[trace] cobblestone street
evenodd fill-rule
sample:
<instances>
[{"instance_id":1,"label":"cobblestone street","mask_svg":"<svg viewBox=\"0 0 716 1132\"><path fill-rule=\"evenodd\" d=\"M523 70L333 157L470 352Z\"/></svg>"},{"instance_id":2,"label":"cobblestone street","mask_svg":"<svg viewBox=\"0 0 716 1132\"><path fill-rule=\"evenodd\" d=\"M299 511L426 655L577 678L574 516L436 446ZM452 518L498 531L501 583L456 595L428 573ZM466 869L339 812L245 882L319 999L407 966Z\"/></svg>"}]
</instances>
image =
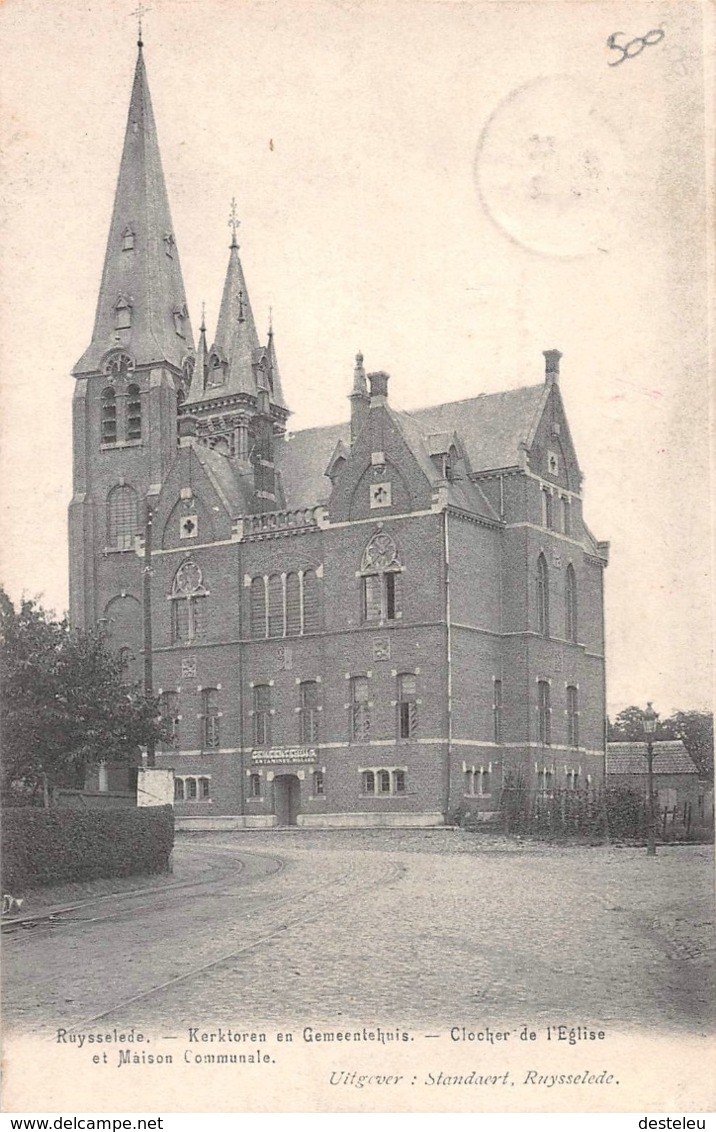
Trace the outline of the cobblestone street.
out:
<instances>
[{"instance_id":1,"label":"cobblestone street","mask_svg":"<svg viewBox=\"0 0 716 1132\"><path fill-rule=\"evenodd\" d=\"M712 863L709 847L662 848L654 861L637 849L556 847L443 830L183 835L177 841L174 888L116 896L9 935L4 948L5 1025L27 1032L46 1033L60 1025L78 1026L100 1016L105 1023L167 1028L187 1021L271 1027L302 1022L434 1026L532 1023L708 1031L713 993Z\"/></svg>"}]
</instances>

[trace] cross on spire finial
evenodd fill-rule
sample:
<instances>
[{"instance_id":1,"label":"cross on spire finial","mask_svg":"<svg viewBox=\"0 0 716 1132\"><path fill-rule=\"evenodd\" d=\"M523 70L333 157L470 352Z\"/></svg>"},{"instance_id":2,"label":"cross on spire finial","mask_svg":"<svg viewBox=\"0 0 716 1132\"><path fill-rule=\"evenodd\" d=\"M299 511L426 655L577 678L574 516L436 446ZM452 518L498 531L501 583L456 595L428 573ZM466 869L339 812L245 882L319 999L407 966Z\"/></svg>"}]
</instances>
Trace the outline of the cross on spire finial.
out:
<instances>
[{"instance_id":1,"label":"cross on spire finial","mask_svg":"<svg viewBox=\"0 0 716 1132\"><path fill-rule=\"evenodd\" d=\"M138 7L130 14L137 17L138 21L138 39L137 44L139 48L143 48L142 27L142 19L145 14L152 10L146 6L140 1Z\"/></svg>"},{"instance_id":2,"label":"cross on spire finial","mask_svg":"<svg viewBox=\"0 0 716 1132\"><path fill-rule=\"evenodd\" d=\"M231 247L238 247L236 236L237 236L237 230L240 224L237 213L237 206L235 197L233 197L231 201L230 216L228 223L229 226L232 230L232 240Z\"/></svg>"}]
</instances>

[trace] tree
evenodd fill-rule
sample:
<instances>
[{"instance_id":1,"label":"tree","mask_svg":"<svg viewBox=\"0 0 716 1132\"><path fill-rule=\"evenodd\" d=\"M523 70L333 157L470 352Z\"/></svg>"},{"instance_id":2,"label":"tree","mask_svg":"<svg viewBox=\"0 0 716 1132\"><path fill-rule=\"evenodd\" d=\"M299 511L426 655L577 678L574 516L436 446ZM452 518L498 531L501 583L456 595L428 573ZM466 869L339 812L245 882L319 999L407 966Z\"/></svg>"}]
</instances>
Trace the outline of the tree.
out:
<instances>
[{"instance_id":1,"label":"tree","mask_svg":"<svg viewBox=\"0 0 716 1132\"><path fill-rule=\"evenodd\" d=\"M619 712L614 721L608 720L608 742L645 742L645 736L643 722L643 709L635 705L631 705ZM658 720L654 737L655 742L671 736L664 733L664 723Z\"/></svg>"},{"instance_id":2,"label":"tree","mask_svg":"<svg viewBox=\"0 0 716 1132\"><path fill-rule=\"evenodd\" d=\"M65 619L57 620L33 600L23 599L17 611L4 591L0 588L0 675L3 691L0 708L3 742L1 791L4 797L12 793L14 784L22 783L25 792L35 795L42 791L47 798L50 787L84 780L85 770L103 761L127 761L140 745L164 737L155 699L145 697L137 685L126 683L124 663L110 648L102 632L73 630Z\"/></svg>"},{"instance_id":3,"label":"tree","mask_svg":"<svg viewBox=\"0 0 716 1132\"><path fill-rule=\"evenodd\" d=\"M664 723L671 732L671 737L681 740L702 777L713 780L714 770L714 744L713 713L694 711L678 711Z\"/></svg>"},{"instance_id":4,"label":"tree","mask_svg":"<svg viewBox=\"0 0 716 1132\"><path fill-rule=\"evenodd\" d=\"M654 741L673 740L681 740L702 777L712 780L714 771L713 720L712 713L693 710L687 711L678 710L671 716L657 722ZM633 705L620 711L613 723L608 720L608 742L636 742L645 743L645 735L643 727L643 710Z\"/></svg>"}]
</instances>

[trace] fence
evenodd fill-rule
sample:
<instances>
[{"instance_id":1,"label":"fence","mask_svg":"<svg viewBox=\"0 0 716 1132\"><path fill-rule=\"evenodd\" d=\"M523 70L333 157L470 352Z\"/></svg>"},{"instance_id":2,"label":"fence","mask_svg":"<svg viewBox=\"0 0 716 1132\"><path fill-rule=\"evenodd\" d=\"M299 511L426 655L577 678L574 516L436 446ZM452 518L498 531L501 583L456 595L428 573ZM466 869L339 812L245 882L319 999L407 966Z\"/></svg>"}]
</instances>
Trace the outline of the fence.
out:
<instances>
[{"instance_id":1,"label":"fence","mask_svg":"<svg viewBox=\"0 0 716 1132\"><path fill-rule=\"evenodd\" d=\"M648 809L646 797L636 789L610 787L541 791L530 788L525 780L516 775L507 776L500 795L499 818L501 828L507 834L553 839L578 839L594 841L619 840L644 842L648 828ZM713 829L713 810L700 801L688 800L671 807L661 807L655 802L655 833L663 842L711 840Z\"/></svg>"}]
</instances>

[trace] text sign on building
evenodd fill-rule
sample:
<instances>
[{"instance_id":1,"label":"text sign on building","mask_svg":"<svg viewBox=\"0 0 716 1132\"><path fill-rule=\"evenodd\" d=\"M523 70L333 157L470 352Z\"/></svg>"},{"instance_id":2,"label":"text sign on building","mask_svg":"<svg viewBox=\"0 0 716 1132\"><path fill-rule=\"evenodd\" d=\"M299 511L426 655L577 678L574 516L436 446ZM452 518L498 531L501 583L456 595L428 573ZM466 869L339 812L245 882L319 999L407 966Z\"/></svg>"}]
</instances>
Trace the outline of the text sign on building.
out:
<instances>
[{"instance_id":1,"label":"text sign on building","mask_svg":"<svg viewBox=\"0 0 716 1132\"><path fill-rule=\"evenodd\" d=\"M273 748L265 750L252 750L252 763L258 765L270 765L296 763L316 762L316 749L299 747L291 747L289 748Z\"/></svg>"}]
</instances>

